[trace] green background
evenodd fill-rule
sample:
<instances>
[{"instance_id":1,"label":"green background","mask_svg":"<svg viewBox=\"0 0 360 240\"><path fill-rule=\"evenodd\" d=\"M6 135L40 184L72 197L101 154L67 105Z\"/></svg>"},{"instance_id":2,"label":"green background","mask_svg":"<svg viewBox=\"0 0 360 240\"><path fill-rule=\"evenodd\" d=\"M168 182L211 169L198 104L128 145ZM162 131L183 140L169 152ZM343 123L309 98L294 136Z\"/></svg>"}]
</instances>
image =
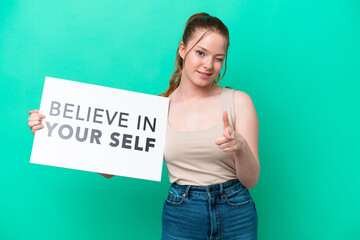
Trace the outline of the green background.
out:
<instances>
[{"instance_id":1,"label":"green background","mask_svg":"<svg viewBox=\"0 0 360 240\"><path fill-rule=\"evenodd\" d=\"M230 29L230 43L227 74L219 85L232 87L250 94L257 110L260 126L259 150L261 169L259 183L250 191L256 203L259 219L259 240L318 239L360 239L359 218L360 209L359 172L359 105L360 5L359 0L329 0L317 1L301 0L181 1L95 1L91 0L39 1L1 1L0 8L1 149L0 200L0 239L160 239L162 206L169 186L167 174L164 167L161 183L123 177L115 177L109 180L95 173L33 164L29 164L33 137L27 125L28 110L39 108L45 76L78 81L151 94L157 94L166 90L173 68L176 51L186 20L194 13L203 11L220 18Z\"/></svg>"}]
</instances>

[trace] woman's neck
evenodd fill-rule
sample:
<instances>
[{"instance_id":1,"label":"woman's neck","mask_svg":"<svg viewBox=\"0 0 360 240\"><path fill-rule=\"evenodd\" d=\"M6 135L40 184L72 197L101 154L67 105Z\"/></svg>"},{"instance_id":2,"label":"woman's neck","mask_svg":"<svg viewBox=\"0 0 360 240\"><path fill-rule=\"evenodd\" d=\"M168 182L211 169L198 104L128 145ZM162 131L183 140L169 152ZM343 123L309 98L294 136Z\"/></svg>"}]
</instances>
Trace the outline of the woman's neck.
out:
<instances>
[{"instance_id":1,"label":"woman's neck","mask_svg":"<svg viewBox=\"0 0 360 240\"><path fill-rule=\"evenodd\" d=\"M180 99L190 101L208 97L212 96L217 94L220 87L212 83L210 85L202 87L201 86L197 86L194 84L187 82L182 79L179 85L173 93L173 96L174 94L179 101Z\"/></svg>"}]
</instances>

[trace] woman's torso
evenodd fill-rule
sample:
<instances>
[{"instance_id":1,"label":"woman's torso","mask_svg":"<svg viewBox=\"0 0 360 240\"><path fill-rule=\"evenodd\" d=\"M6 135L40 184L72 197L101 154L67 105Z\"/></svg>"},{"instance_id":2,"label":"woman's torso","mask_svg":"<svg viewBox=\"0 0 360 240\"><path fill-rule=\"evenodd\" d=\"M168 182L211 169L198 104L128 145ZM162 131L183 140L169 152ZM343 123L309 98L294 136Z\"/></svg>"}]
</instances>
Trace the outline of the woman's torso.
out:
<instances>
[{"instance_id":1,"label":"woman's torso","mask_svg":"<svg viewBox=\"0 0 360 240\"><path fill-rule=\"evenodd\" d=\"M212 96L205 99L197 100L191 103L184 103L173 101L170 96L170 104L165 146L164 157L169 175L170 182L175 182L181 185L191 185L202 186L224 182L236 178L236 174L233 153L224 152L215 144L215 140L223 135L223 124L222 115L224 111L228 111L229 119L232 126L235 121L235 115L233 99L233 90L219 87L217 93Z\"/></svg>"}]
</instances>

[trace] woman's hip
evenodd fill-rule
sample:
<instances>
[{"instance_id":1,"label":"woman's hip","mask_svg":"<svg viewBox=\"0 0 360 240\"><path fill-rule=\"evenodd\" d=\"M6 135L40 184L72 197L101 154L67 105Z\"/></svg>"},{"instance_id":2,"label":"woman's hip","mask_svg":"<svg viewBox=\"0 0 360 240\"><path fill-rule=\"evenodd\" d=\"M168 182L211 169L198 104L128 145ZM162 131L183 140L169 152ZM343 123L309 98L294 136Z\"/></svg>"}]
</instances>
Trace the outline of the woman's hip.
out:
<instances>
[{"instance_id":1,"label":"woman's hip","mask_svg":"<svg viewBox=\"0 0 360 240\"><path fill-rule=\"evenodd\" d=\"M257 214L254 202L248 190L236 179L223 183L205 186L197 186L172 184L169 190L168 195L164 203L162 218L163 224L163 239L204 239L222 237L226 239L241 239L240 235L246 234L256 236L257 228ZM251 237L246 239L257 239Z\"/></svg>"}]
</instances>

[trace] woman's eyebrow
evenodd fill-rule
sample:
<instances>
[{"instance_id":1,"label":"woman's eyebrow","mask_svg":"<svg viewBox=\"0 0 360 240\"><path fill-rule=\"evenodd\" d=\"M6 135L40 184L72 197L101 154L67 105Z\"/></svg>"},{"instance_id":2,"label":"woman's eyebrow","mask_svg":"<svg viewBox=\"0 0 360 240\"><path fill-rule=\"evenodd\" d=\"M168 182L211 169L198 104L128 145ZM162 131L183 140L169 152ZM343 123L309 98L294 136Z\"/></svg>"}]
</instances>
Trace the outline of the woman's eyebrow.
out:
<instances>
[{"instance_id":1,"label":"woman's eyebrow","mask_svg":"<svg viewBox=\"0 0 360 240\"><path fill-rule=\"evenodd\" d=\"M200 46L196 46L198 47L205 51L209 52L207 49ZM225 56L225 54L216 54L216 57L218 55Z\"/></svg>"}]
</instances>

